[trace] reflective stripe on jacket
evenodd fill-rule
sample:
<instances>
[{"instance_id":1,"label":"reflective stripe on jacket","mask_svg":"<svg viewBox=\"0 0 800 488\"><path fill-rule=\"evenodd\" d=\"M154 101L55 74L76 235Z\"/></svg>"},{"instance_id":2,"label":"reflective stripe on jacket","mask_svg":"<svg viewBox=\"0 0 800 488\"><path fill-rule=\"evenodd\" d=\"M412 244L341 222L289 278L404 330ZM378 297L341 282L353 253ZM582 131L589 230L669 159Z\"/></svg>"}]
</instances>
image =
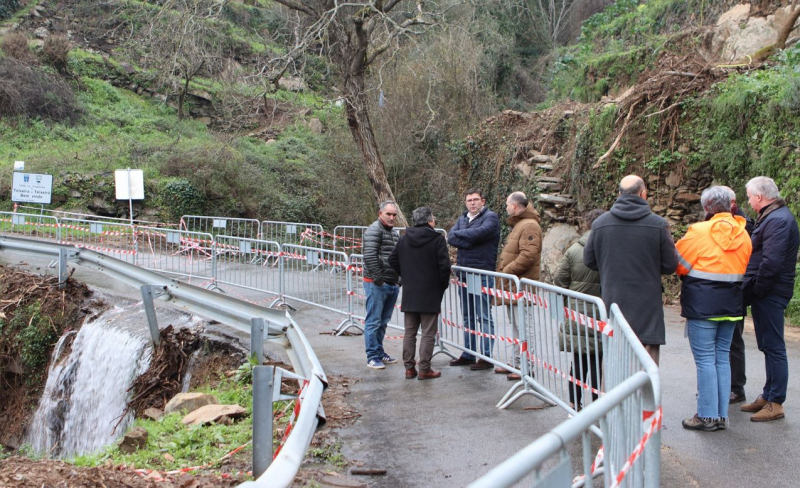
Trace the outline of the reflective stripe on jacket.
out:
<instances>
[{"instance_id":1,"label":"reflective stripe on jacket","mask_svg":"<svg viewBox=\"0 0 800 488\"><path fill-rule=\"evenodd\" d=\"M744 275L752 249L750 238L745 229L746 223L745 218L725 212L714 215L710 220L694 224L690 227L686 234L676 245L679 264L676 272L682 279L681 303L683 316L687 318L704 319L721 317L740 316L744 314L742 286Z\"/></svg>"}]
</instances>

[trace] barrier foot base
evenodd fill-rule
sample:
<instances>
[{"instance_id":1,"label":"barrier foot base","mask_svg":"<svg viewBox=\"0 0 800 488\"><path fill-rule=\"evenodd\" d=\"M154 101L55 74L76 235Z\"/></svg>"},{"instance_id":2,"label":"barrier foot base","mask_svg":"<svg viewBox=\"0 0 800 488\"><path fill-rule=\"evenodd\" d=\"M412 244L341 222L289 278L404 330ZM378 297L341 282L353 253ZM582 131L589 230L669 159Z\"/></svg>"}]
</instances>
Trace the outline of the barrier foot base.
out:
<instances>
[{"instance_id":1,"label":"barrier foot base","mask_svg":"<svg viewBox=\"0 0 800 488\"><path fill-rule=\"evenodd\" d=\"M531 395L541 400L551 406L555 406L554 402L545 396L528 387L524 379L514 384L495 407L499 409L506 409L524 395Z\"/></svg>"},{"instance_id":2,"label":"barrier foot base","mask_svg":"<svg viewBox=\"0 0 800 488\"><path fill-rule=\"evenodd\" d=\"M334 336L340 336L346 332L346 331L352 327L356 328L363 333L363 329L357 324L357 322L349 318L346 318L340 323L334 331Z\"/></svg>"},{"instance_id":3,"label":"barrier foot base","mask_svg":"<svg viewBox=\"0 0 800 488\"><path fill-rule=\"evenodd\" d=\"M206 289L210 291L216 291L224 294L228 294L226 292L215 283L212 283L208 285L207 284Z\"/></svg>"},{"instance_id":4,"label":"barrier foot base","mask_svg":"<svg viewBox=\"0 0 800 488\"><path fill-rule=\"evenodd\" d=\"M286 310L287 309L293 312L295 312L298 310L280 298L276 298L269 306L269 308L276 309Z\"/></svg>"},{"instance_id":5,"label":"barrier foot base","mask_svg":"<svg viewBox=\"0 0 800 488\"><path fill-rule=\"evenodd\" d=\"M436 356L436 355L440 353L444 354L452 359L457 359L457 356L444 347L443 346L439 346L433 351L432 356L432 358Z\"/></svg>"}]
</instances>

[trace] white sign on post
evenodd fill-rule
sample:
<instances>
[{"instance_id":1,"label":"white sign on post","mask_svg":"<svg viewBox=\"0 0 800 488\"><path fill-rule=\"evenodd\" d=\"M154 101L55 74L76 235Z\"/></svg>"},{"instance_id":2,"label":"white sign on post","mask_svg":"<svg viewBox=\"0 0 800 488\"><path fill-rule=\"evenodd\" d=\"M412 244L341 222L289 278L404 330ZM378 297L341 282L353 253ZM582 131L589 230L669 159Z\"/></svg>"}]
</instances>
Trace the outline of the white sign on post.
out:
<instances>
[{"instance_id":1,"label":"white sign on post","mask_svg":"<svg viewBox=\"0 0 800 488\"><path fill-rule=\"evenodd\" d=\"M144 200L143 170L133 170L129 168L128 169L115 171L115 176L116 198L119 200L129 200L129 215L132 226L134 224L132 200Z\"/></svg>"},{"instance_id":2,"label":"white sign on post","mask_svg":"<svg viewBox=\"0 0 800 488\"><path fill-rule=\"evenodd\" d=\"M52 196L52 175L42 174L36 174L15 172L13 175L12 188L12 201L21 203L50 204Z\"/></svg>"},{"instance_id":3,"label":"white sign on post","mask_svg":"<svg viewBox=\"0 0 800 488\"><path fill-rule=\"evenodd\" d=\"M116 199L121 200L144 200L143 170L136 170L128 169L126 170L115 170Z\"/></svg>"},{"instance_id":4,"label":"white sign on post","mask_svg":"<svg viewBox=\"0 0 800 488\"><path fill-rule=\"evenodd\" d=\"M14 171L24 171L25 163L24 161L15 161L14 164Z\"/></svg>"}]
</instances>

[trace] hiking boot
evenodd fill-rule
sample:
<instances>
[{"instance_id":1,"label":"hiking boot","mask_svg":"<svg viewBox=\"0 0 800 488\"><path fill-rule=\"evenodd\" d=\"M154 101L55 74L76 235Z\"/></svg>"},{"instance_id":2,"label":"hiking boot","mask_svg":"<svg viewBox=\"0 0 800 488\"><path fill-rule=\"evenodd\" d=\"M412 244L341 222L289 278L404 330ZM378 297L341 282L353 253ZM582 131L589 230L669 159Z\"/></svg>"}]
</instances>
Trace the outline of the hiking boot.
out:
<instances>
[{"instance_id":1,"label":"hiking boot","mask_svg":"<svg viewBox=\"0 0 800 488\"><path fill-rule=\"evenodd\" d=\"M435 371L431 369L432 370L422 370L420 371L418 376L418 380L422 380L435 379L440 377L441 376L441 372Z\"/></svg>"},{"instance_id":2,"label":"hiking boot","mask_svg":"<svg viewBox=\"0 0 800 488\"><path fill-rule=\"evenodd\" d=\"M767 403L768 403L760 394L755 401L751 403L740 406L740 411L754 413L759 412Z\"/></svg>"},{"instance_id":3,"label":"hiking boot","mask_svg":"<svg viewBox=\"0 0 800 488\"><path fill-rule=\"evenodd\" d=\"M767 402L765 406L761 410L751 417L750 421L757 422L761 422L777 420L785 417L784 410L781 404L773 402Z\"/></svg>"},{"instance_id":4,"label":"hiking boot","mask_svg":"<svg viewBox=\"0 0 800 488\"><path fill-rule=\"evenodd\" d=\"M370 359L367 363L367 367L374 369L385 369L385 366L381 360L375 359Z\"/></svg>"},{"instance_id":5,"label":"hiking boot","mask_svg":"<svg viewBox=\"0 0 800 488\"><path fill-rule=\"evenodd\" d=\"M414 379L418 374L416 368L413 367L411 368L406 369L405 374L405 378L408 379Z\"/></svg>"},{"instance_id":6,"label":"hiking boot","mask_svg":"<svg viewBox=\"0 0 800 488\"><path fill-rule=\"evenodd\" d=\"M476 363L470 366L470 370L476 371L481 370L485 370L490 369L494 366L489 362L482 359L479 359Z\"/></svg>"},{"instance_id":7,"label":"hiking boot","mask_svg":"<svg viewBox=\"0 0 800 488\"><path fill-rule=\"evenodd\" d=\"M733 404L743 402L746 400L745 394L744 393L740 394L732 392L731 392L729 400L729 404Z\"/></svg>"},{"instance_id":8,"label":"hiking boot","mask_svg":"<svg viewBox=\"0 0 800 488\"><path fill-rule=\"evenodd\" d=\"M699 417L696 413L692 418L683 420L682 425L685 429L704 431L714 431L719 429L717 419L705 418Z\"/></svg>"},{"instance_id":9,"label":"hiking boot","mask_svg":"<svg viewBox=\"0 0 800 488\"><path fill-rule=\"evenodd\" d=\"M717 426L717 430L723 430L727 429L728 423L728 419L720 418L716 420Z\"/></svg>"}]
</instances>

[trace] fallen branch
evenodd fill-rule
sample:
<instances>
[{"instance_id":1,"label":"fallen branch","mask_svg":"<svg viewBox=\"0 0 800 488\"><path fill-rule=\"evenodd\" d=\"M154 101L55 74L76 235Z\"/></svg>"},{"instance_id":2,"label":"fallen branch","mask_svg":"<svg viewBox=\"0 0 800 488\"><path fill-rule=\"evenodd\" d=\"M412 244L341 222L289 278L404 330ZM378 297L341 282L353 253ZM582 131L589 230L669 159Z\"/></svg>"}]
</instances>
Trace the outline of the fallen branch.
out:
<instances>
[{"instance_id":1,"label":"fallen branch","mask_svg":"<svg viewBox=\"0 0 800 488\"><path fill-rule=\"evenodd\" d=\"M603 162L610 157L619 144L622 138L626 132L632 117L635 108L641 100L639 100L631 105L628 113L621 129L618 135L613 143L606 153L601 156L592 168L593 169L598 169Z\"/></svg>"}]
</instances>

